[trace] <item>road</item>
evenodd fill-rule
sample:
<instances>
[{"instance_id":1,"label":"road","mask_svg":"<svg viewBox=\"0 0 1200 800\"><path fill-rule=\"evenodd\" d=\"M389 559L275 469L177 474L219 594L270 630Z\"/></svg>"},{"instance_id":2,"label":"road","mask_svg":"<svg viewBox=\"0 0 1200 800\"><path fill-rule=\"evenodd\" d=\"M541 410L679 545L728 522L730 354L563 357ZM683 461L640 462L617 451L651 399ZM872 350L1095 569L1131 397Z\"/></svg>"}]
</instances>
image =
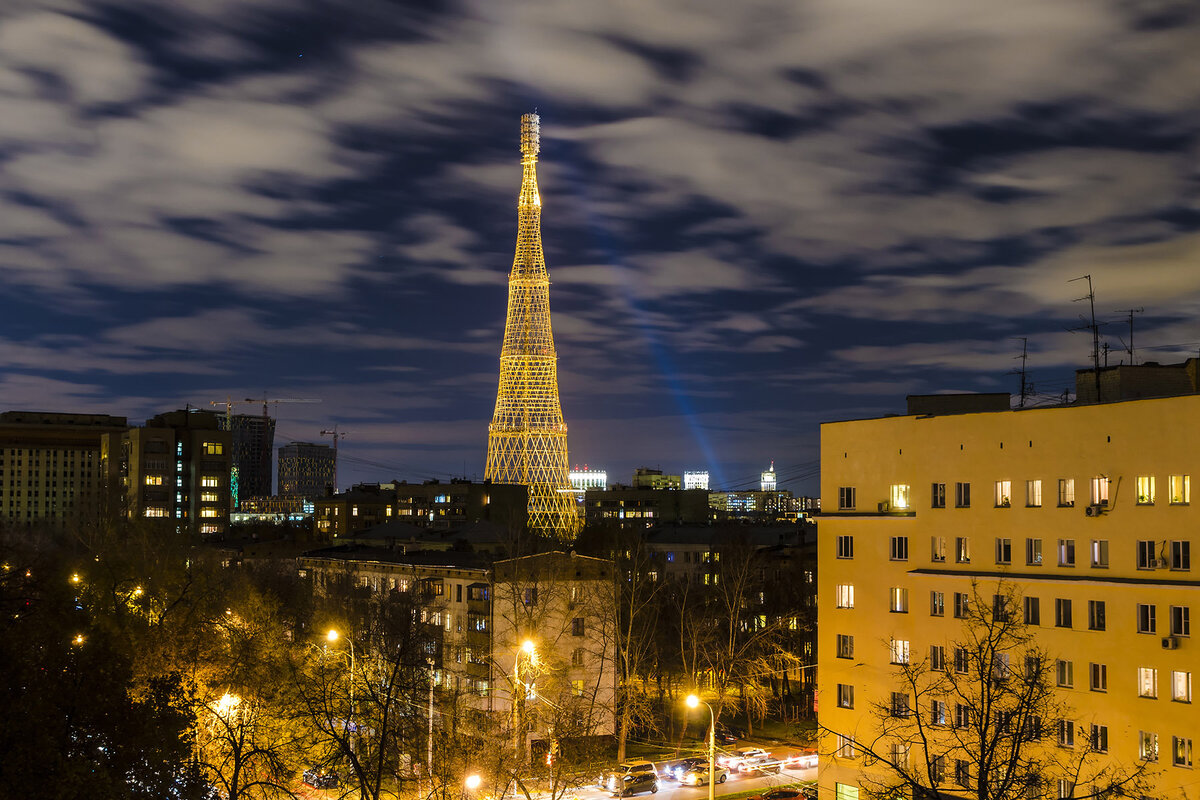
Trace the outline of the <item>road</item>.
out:
<instances>
[{"instance_id":1,"label":"road","mask_svg":"<svg viewBox=\"0 0 1200 800\"><path fill-rule=\"evenodd\" d=\"M740 773L731 773L726 783L716 785L716 796L753 791L762 791L770 787L804 781L815 781L817 777L817 769L814 767L806 769L783 769L779 773L760 776ZM708 786L691 787L681 785L672 780L660 779L658 793L640 795L636 797L657 800L706 800L708 793ZM599 800L613 797L610 793L591 787L585 787L574 793L582 800Z\"/></svg>"}]
</instances>

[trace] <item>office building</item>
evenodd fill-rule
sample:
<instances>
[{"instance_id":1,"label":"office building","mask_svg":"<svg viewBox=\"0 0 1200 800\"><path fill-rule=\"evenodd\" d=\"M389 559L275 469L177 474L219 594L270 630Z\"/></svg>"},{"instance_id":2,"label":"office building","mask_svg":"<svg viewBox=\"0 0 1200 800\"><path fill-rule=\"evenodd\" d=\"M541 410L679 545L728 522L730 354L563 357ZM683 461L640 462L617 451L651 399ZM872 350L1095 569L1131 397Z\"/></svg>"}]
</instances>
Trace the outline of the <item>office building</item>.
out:
<instances>
[{"instance_id":1,"label":"office building","mask_svg":"<svg viewBox=\"0 0 1200 800\"><path fill-rule=\"evenodd\" d=\"M231 490L230 501L235 509L239 504L240 498L272 495L272 462L275 420L267 415L220 415L220 427L232 434Z\"/></svg>"},{"instance_id":2,"label":"office building","mask_svg":"<svg viewBox=\"0 0 1200 800\"><path fill-rule=\"evenodd\" d=\"M106 434L123 431L127 423L124 417L95 414L73 414L27 411L11 411L0 414L0 522L9 525L58 525L81 520L94 521L102 510L100 459L101 441Z\"/></svg>"},{"instance_id":3,"label":"office building","mask_svg":"<svg viewBox=\"0 0 1200 800\"><path fill-rule=\"evenodd\" d=\"M190 409L164 413L147 420L144 426L106 434L101 442L100 465L109 491L122 498L121 507L127 518L157 521L206 536L217 536L227 533L229 516L230 434L220 428L220 416L208 411Z\"/></svg>"},{"instance_id":4,"label":"office building","mask_svg":"<svg viewBox=\"0 0 1200 800\"><path fill-rule=\"evenodd\" d=\"M632 487L637 488L662 489L682 489L682 479L680 475L665 475L662 470L641 467L636 469L632 478Z\"/></svg>"},{"instance_id":5,"label":"office building","mask_svg":"<svg viewBox=\"0 0 1200 800\"><path fill-rule=\"evenodd\" d=\"M855 800L889 779L881 761L865 757L864 747L908 763L924 765L942 797L974 797L973 754L948 750L956 729L972 725L970 705L941 695L911 700L896 674L912 665L950 676L969 673L971 652L961 638L973 608L994 622L1021 622L1043 653L1021 663L993 659L996 682L1047 669L1061 718L1027 721L1033 752L1050 752L1061 764L1086 763L1080 777L1060 768L1023 776L1031 798L1086 796L1092 786L1143 765L1149 785L1142 795L1165 799L1192 797L1195 780L1192 747L1200 738L1200 716L1193 705L1192 680L1200 669L1200 652L1190 626L1190 609L1200 607L1200 586L1189 558L1200 535L1200 517L1190 500L1190 479L1200 447L1200 398L1193 383L1180 382L1175 396L1127 400L1151 382L1160 393L1169 382L1140 366L1134 382L1128 368L1079 374L1079 397L1112 401L1011 411L1005 397L938 395L934 405L914 397L907 415L824 424L821 435L822 515L819 542L818 636L821 743L820 797ZM928 749L882 732L912 715L927 723Z\"/></svg>"},{"instance_id":6,"label":"office building","mask_svg":"<svg viewBox=\"0 0 1200 800\"><path fill-rule=\"evenodd\" d=\"M278 497L312 499L332 494L335 490L334 483L336 472L336 449L328 445L299 442L293 442L278 449Z\"/></svg>"},{"instance_id":7,"label":"office building","mask_svg":"<svg viewBox=\"0 0 1200 800\"><path fill-rule=\"evenodd\" d=\"M710 487L709 471L685 471L683 474L683 489L687 490L692 489L699 489L708 490Z\"/></svg>"}]
</instances>

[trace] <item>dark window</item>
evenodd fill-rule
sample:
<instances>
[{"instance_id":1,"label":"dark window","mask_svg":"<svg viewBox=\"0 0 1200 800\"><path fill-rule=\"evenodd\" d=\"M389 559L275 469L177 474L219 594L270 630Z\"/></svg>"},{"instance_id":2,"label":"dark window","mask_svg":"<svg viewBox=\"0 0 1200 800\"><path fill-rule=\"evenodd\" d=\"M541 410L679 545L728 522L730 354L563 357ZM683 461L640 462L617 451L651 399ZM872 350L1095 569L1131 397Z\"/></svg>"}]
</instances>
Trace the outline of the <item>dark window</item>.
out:
<instances>
[{"instance_id":1,"label":"dark window","mask_svg":"<svg viewBox=\"0 0 1200 800\"><path fill-rule=\"evenodd\" d=\"M1056 626L1061 627L1068 628L1072 627L1072 602L1070 599L1056 598L1055 603L1055 610Z\"/></svg>"},{"instance_id":2,"label":"dark window","mask_svg":"<svg viewBox=\"0 0 1200 800\"><path fill-rule=\"evenodd\" d=\"M1040 625L1040 599L1036 597L1024 597L1024 622L1028 625Z\"/></svg>"},{"instance_id":3,"label":"dark window","mask_svg":"<svg viewBox=\"0 0 1200 800\"><path fill-rule=\"evenodd\" d=\"M946 485L943 483L933 483L931 489L931 508L945 508L946 496Z\"/></svg>"},{"instance_id":4,"label":"dark window","mask_svg":"<svg viewBox=\"0 0 1200 800\"><path fill-rule=\"evenodd\" d=\"M1106 629L1106 606L1105 601L1097 601L1093 600L1088 602L1089 630L1102 631Z\"/></svg>"},{"instance_id":5,"label":"dark window","mask_svg":"<svg viewBox=\"0 0 1200 800\"><path fill-rule=\"evenodd\" d=\"M572 636L580 637L584 635L584 619L581 617L576 617L572 619Z\"/></svg>"},{"instance_id":6,"label":"dark window","mask_svg":"<svg viewBox=\"0 0 1200 800\"><path fill-rule=\"evenodd\" d=\"M955 491L956 507L961 508L966 508L970 507L970 482L957 482Z\"/></svg>"}]
</instances>

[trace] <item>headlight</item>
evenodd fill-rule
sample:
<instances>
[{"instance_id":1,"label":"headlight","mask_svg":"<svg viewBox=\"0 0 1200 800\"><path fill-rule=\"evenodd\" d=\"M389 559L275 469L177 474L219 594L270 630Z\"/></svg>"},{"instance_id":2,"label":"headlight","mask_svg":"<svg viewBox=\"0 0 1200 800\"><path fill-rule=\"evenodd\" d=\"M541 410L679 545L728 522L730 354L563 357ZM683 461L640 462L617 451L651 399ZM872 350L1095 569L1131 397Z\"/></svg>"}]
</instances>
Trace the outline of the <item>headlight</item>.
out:
<instances>
[{"instance_id":1,"label":"headlight","mask_svg":"<svg viewBox=\"0 0 1200 800\"><path fill-rule=\"evenodd\" d=\"M689 784L695 784L698 780L696 775L692 774L688 774L690 775L685 776L684 781Z\"/></svg>"}]
</instances>

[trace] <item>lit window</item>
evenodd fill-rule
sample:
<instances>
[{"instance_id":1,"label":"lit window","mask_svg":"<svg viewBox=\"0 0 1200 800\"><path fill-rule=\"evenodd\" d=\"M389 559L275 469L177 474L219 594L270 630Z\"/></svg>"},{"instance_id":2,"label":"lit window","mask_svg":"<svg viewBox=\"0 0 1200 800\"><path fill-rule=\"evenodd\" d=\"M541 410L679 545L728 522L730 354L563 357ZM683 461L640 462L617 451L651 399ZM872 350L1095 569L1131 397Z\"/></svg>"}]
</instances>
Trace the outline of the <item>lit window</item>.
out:
<instances>
[{"instance_id":1,"label":"lit window","mask_svg":"<svg viewBox=\"0 0 1200 800\"><path fill-rule=\"evenodd\" d=\"M1073 567L1075 564L1075 543L1073 539L1058 539L1058 566L1069 566Z\"/></svg>"},{"instance_id":2,"label":"lit window","mask_svg":"<svg viewBox=\"0 0 1200 800\"><path fill-rule=\"evenodd\" d=\"M1174 766L1188 767L1192 767L1192 738L1172 737L1172 760Z\"/></svg>"},{"instance_id":3,"label":"lit window","mask_svg":"<svg viewBox=\"0 0 1200 800\"><path fill-rule=\"evenodd\" d=\"M855 758L856 754L855 743L852 737L841 734L837 734L837 756L841 758Z\"/></svg>"},{"instance_id":4,"label":"lit window","mask_svg":"<svg viewBox=\"0 0 1200 800\"><path fill-rule=\"evenodd\" d=\"M1074 797L1075 789L1075 783L1067 779L1058 779L1057 784L1057 795L1058 800L1067 800Z\"/></svg>"},{"instance_id":5,"label":"lit window","mask_svg":"<svg viewBox=\"0 0 1200 800\"><path fill-rule=\"evenodd\" d=\"M1006 508L1011 506L1011 481L1007 480L995 481L994 502L995 507L1002 507Z\"/></svg>"},{"instance_id":6,"label":"lit window","mask_svg":"<svg viewBox=\"0 0 1200 800\"><path fill-rule=\"evenodd\" d=\"M909 508L910 502L910 486L897 484L891 486L890 498L891 508L895 510L903 510Z\"/></svg>"},{"instance_id":7,"label":"lit window","mask_svg":"<svg viewBox=\"0 0 1200 800\"><path fill-rule=\"evenodd\" d=\"M1172 671L1172 700L1178 702L1183 702L1190 703L1192 699L1192 673L1187 671Z\"/></svg>"},{"instance_id":8,"label":"lit window","mask_svg":"<svg viewBox=\"0 0 1200 800\"><path fill-rule=\"evenodd\" d=\"M1143 731L1139 731L1139 756L1142 760L1154 762L1158 761L1158 740L1157 733Z\"/></svg>"},{"instance_id":9,"label":"lit window","mask_svg":"<svg viewBox=\"0 0 1200 800\"><path fill-rule=\"evenodd\" d=\"M837 704L839 708L854 709L854 688L852 685L842 684L837 684Z\"/></svg>"},{"instance_id":10,"label":"lit window","mask_svg":"<svg viewBox=\"0 0 1200 800\"><path fill-rule=\"evenodd\" d=\"M836 608L854 608L854 586L849 584L843 584L835 586Z\"/></svg>"},{"instance_id":11,"label":"lit window","mask_svg":"<svg viewBox=\"0 0 1200 800\"><path fill-rule=\"evenodd\" d=\"M220 509L211 507L200 508L200 516L204 518L215 518L221 515Z\"/></svg>"},{"instance_id":12,"label":"lit window","mask_svg":"<svg viewBox=\"0 0 1200 800\"><path fill-rule=\"evenodd\" d=\"M1026 538L1026 562L1027 566L1040 566L1042 563L1042 540L1039 538Z\"/></svg>"},{"instance_id":13,"label":"lit window","mask_svg":"<svg viewBox=\"0 0 1200 800\"><path fill-rule=\"evenodd\" d=\"M891 664L908 664L910 659L910 642L907 640L898 640L892 639L890 645Z\"/></svg>"},{"instance_id":14,"label":"lit window","mask_svg":"<svg viewBox=\"0 0 1200 800\"><path fill-rule=\"evenodd\" d=\"M1158 694L1157 669L1143 667L1138 669L1138 692L1140 697L1147 698L1157 698Z\"/></svg>"},{"instance_id":15,"label":"lit window","mask_svg":"<svg viewBox=\"0 0 1200 800\"><path fill-rule=\"evenodd\" d=\"M956 559L957 563L970 563L970 546L968 537L956 537Z\"/></svg>"},{"instance_id":16,"label":"lit window","mask_svg":"<svg viewBox=\"0 0 1200 800\"><path fill-rule=\"evenodd\" d=\"M203 448L206 455L223 455L223 443L217 442L209 442L207 441L203 443Z\"/></svg>"},{"instance_id":17,"label":"lit window","mask_svg":"<svg viewBox=\"0 0 1200 800\"><path fill-rule=\"evenodd\" d=\"M582 697L584 693L584 681L581 679L575 679L571 681L572 687L572 694L578 697Z\"/></svg>"},{"instance_id":18,"label":"lit window","mask_svg":"<svg viewBox=\"0 0 1200 800\"><path fill-rule=\"evenodd\" d=\"M906 588L894 587L890 591L890 610L894 613L908 613L908 591Z\"/></svg>"},{"instance_id":19,"label":"lit window","mask_svg":"<svg viewBox=\"0 0 1200 800\"><path fill-rule=\"evenodd\" d=\"M1090 545L1091 561L1092 568L1107 568L1109 565L1109 542L1106 540L1092 540Z\"/></svg>"},{"instance_id":20,"label":"lit window","mask_svg":"<svg viewBox=\"0 0 1200 800\"><path fill-rule=\"evenodd\" d=\"M836 639L837 653L837 658L854 658L854 639L853 635L838 634Z\"/></svg>"},{"instance_id":21,"label":"lit window","mask_svg":"<svg viewBox=\"0 0 1200 800\"><path fill-rule=\"evenodd\" d=\"M945 562L946 558L946 544L945 537L935 536L931 538L931 561L936 562Z\"/></svg>"},{"instance_id":22,"label":"lit window","mask_svg":"<svg viewBox=\"0 0 1200 800\"><path fill-rule=\"evenodd\" d=\"M1039 479L1035 480L1026 480L1026 507L1042 507L1042 481Z\"/></svg>"},{"instance_id":23,"label":"lit window","mask_svg":"<svg viewBox=\"0 0 1200 800\"><path fill-rule=\"evenodd\" d=\"M163 476L159 475L146 475L144 479L145 485L152 486L159 486L163 485Z\"/></svg>"},{"instance_id":24,"label":"lit window","mask_svg":"<svg viewBox=\"0 0 1200 800\"><path fill-rule=\"evenodd\" d=\"M1154 476L1138 476L1136 479L1136 502L1140 505L1152 505L1155 501L1155 480Z\"/></svg>"},{"instance_id":25,"label":"lit window","mask_svg":"<svg viewBox=\"0 0 1200 800\"><path fill-rule=\"evenodd\" d=\"M1175 505L1186 505L1190 503L1190 479L1188 475L1173 475L1169 477L1169 503Z\"/></svg>"},{"instance_id":26,"label":"lit window","mask_svg":"<svg viewBox=\"0 0 1200 800\"><path fill-rule=\"evenodd\" d=\"M1092 478L1091 483L1091 504L1104 506L1108 505L1109 499L1109 479L1103 475Z\"/></svg>"},{"instance_id":27,"label":"lit window","mask_svg":"<svg viewBox=\"0 0 1200 800\"><path fill-rule=\"evenodd\" d=\"M210 503L214 503L219 501L219 497L218 493L214 492L201 492L201 502Z\"/></svg>"},{"instance_id":28,"label":"lit window","mask_svg":"<svg viewBox=\"0 0 1200 800\"><path fill-rule=\"evenodd\" d=\"M1058 479L1058 506L1063 507L1074 507L1075 501L1074 480L1070 478Z\"/></svg>"},{"instance_id":29,"label":"lit window","mask_svg":"<svg viewBox=\"0 0 1200 800\"><path fill-rule=\"evenodd\" d=\"M144 511L144 516L148 518L160 518L168 516L167 509L159 507L147 507Z\"/></svg>"},{"instance_id":30,"label":"lit window","mask_svg":"<svg viewBox=\"0 0 1200 800\"><path fill-rule=\"evenodd\" d=\"M201 477L201 486L207 488L216 488L221 486L220 478L216 476L207 475Z\"/></svg>"}]
</instances>

